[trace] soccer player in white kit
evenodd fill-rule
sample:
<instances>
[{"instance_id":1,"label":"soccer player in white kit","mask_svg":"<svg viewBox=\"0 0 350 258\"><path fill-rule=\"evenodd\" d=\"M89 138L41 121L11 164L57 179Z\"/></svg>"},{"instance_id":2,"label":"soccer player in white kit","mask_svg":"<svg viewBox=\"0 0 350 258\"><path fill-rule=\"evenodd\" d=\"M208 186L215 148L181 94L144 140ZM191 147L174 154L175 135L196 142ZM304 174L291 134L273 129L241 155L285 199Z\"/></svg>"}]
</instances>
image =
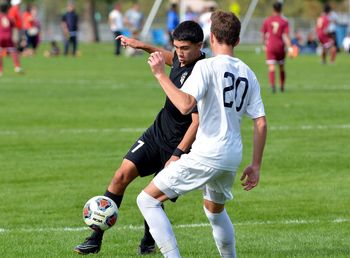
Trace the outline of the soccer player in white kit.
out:
<instances>
[{"instance_id":1,"label":"soccer player in white kit","mask_svg":"<svg viewBox=\"0 0 350 258\"><path fill-rule=\"evenodd\" d=\"M181 89L176 88L166 75L164 68L164 58L160 52L156 52L150 55L148 62L154 75L157 79L168 97L182 113L187 114L197 104L199 116L199 126L195 140L189 153L182 155L180 159L162 170L138 196L137 201L140 210L150 227L150 231L164 257L181 257L171 225L161 206L162 202L199 188L203 188L204 211L212 227L213 236L221 257L236 257L234 230L232 223L224 207L226 201L233 198L231 191L236 173L242 158L242 142L240 130L240 125L243 113L254 120L254 132L253 155L251 164L245 168L241 177L242 183L245 190L250 190L258 184L267 130L264 108L260 93L260 87L256 77L252 70L239 59L233 57L233 48L239 43L240 23L239 19L231 12L216 11L211 16L212 22L210 40L211 47L214 57L198 61L191 75L186 81Z\"/></svg>"}]
</instances>

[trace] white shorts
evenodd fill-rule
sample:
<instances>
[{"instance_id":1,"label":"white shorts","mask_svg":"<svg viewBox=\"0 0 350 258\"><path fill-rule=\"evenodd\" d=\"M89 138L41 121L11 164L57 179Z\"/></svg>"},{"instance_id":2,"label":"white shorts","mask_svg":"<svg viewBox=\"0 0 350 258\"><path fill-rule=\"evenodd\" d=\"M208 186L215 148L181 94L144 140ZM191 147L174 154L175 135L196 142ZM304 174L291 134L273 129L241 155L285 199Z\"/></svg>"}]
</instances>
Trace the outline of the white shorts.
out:
<instances>
[{"instance_id":1,"label":"white shorts","mask_svg":"<svg viewBox=\"0 0 350 258\"><path fill-rule=\"evenodd\" d=\"M157 176L153 179L153 183L170 199L182 195L195 189L203 188L203 195L204 199L218 203L223 204L228 200L234 199L231 191L234 181L236 171L229 171L212 168L202 164L193 159L190 154L184 154L178 161L170 163L170 165L157 174Z\"/></svg>"}]
</instances>

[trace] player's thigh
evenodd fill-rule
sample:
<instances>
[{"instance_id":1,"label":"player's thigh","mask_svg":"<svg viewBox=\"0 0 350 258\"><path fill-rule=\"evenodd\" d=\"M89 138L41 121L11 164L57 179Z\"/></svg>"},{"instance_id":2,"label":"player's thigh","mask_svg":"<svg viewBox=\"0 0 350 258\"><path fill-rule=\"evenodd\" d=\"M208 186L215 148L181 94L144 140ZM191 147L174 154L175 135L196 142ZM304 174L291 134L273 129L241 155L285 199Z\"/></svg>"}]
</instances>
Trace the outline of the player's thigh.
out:
<instances>
[{"instance_id":1,"label":"player's thigh","mask_svg":"<svg viewBox=\"0 0 350 258\"><path fill-rule=\"evenodd\" d=\"M214 179L217 175L221 173L222 171L216 169L198 162L191 154L183 154L180 159L176 162L172 162L169 166L163 169L154 179L154 184L164 193L170 198L173 198L191 191L202 187L210 181Z\"/></svg>"},{"instance_id":2,"label":"player's thigh","mask_svg":"<svg viewBox=\"0 0 350 258\"><path fill-rule=\"evenodd\" d=\"M159 172L163 168L164 164L164 160L163 155L166 155L160 152L164 151L156 144L154 140L147 138L143 135L134 143L124 158L134 163L141 177L147 176ZM170 158L171 154L167 154Z\"/></svg>"},{"instance_id":3,"label":"player's thigh","mask_svg":"<svg viewBox=\"0 0 350 258\"><path fill-rule=\"evenodd\" d=\"M224 171L220 170L216 172L216 176L211 179L208 183L203 186L203 198L206 200L213 202L217 204L223 204L227 201L233 199L232 189L236 173L235 171Z\"/></svg>"}]
</instances>

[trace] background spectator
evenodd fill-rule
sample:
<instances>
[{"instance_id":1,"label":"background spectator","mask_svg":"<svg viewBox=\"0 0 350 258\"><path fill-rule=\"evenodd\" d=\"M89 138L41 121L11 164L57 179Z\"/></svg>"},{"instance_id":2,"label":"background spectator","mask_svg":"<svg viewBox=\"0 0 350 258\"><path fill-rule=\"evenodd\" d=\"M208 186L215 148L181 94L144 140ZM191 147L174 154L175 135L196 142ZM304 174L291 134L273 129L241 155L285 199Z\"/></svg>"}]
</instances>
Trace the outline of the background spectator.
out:
<instances>
[{"instance_id":1,"label":"background spectator","mask_svg":"<svg viewBox=\"0 0 350 258\"><path fill-rule=\"evenodd\" d=\"M171 48L173 45L173 40L172 33L179 23L179 19L178 15L177 4L173 3L167 13L167 28L169 40L168 46Z\"/></svg>"},{"instance_id":2,"label":"background spectator","mask_svg":"<svg viewBox=\"0 0 350 258\"><path fill-rule=\"evenodd\" d=\"M121 44L120 40L115 40L116 37L122 34L123 26L123 16L121 12L121 5L120 3L116 3L114 8L109 14L109 22L110 30L112 31L113 35L113 39L115 42L115 55L120 55L121 51Z\"/></svg>"},{"instance_id":3,"label":"background spectator","mask_svg":"<svg viewBox=\"0 0 350 258\"><path fill-rule=\"evenodd\" d=\"M10 19L14 23L13 36L13 40L16 47L18 47L21 40L22 34L22 15L20 9L21 0L11 0L11 6L9 10L8 11L8 15Z\"/></svg>"},{"instance_id":4,"label":"background spectator","mask_svg":"<svg viewBox=\"0 0 350 258\"><path fill-rule=\"evenodd\" d=\"M137 35L138 35L142 28L144 16L142 12L140 10L140 6L138 2L134 2L132 8L128 9L125 14L124 19L124 23L126 27L130 30L130 32L134 34L136 31Z\"/></svg>"},{"instance_id":5,"label":"background spectator","mask_svg":"<svg viewBox=\"0 0 350 258\"><path fill-rule=\"evenodd\" d=\"M74 2L68 2L67 7L67 11L62 17L62 23L61 23L64 36L64 55L68 55L70 43L72 46L72 55L75 56L76 54L78 42L77 38L78 28L78 22L79 18L75 11L75 7L73 3Z\"/></svg>"}]
</instances>

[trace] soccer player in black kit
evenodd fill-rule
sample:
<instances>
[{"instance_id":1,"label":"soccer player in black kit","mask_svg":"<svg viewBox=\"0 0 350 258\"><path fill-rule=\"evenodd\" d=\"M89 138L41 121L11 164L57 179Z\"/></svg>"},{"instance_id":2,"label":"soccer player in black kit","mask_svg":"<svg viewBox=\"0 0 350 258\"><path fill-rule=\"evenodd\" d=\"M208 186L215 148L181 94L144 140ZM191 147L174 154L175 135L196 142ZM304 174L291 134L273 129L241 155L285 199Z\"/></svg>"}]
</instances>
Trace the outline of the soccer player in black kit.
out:
<instances>
[{"instance_id":1,"label":"soccer player in black kit","mask_svg":"<svg viewBox=\"0 0 350 258\"><path fill-rule=\"evenodd\" d=\"M166 98L165 105L158 114L154 122L141 136L130 149L124 158L119 168L112 179L108 188L104 195L110 198L120 207L124 193L128 185L138 176L142 177L158 173L161 169L172 161L177 160L184 153L188 152L195 138L198 126L198 114L195 108L190 115L182 115L179 111L168 98ZM201 51L203 39L203 32L200 26L196 22L190 21L186 21L179 24L173 32L173 44L175 48L174 52L159 48L134 39L123 36L118 36L115 40L121 40L121 46L141 49L149 53L157 51L161 51L165 59L165 63L172 67L169 76L172 82L179 88L181 88L185 80L189 77L196 62L206 57ZM95 231L83 243L75 247L74 251L80 254L98 253L101 247L103 235L103 231ZM138 249L138 254L143 255L155 252L155 242L150 233L147 223L145 221L145 232Z\"/></svg>"}]
</instances>

